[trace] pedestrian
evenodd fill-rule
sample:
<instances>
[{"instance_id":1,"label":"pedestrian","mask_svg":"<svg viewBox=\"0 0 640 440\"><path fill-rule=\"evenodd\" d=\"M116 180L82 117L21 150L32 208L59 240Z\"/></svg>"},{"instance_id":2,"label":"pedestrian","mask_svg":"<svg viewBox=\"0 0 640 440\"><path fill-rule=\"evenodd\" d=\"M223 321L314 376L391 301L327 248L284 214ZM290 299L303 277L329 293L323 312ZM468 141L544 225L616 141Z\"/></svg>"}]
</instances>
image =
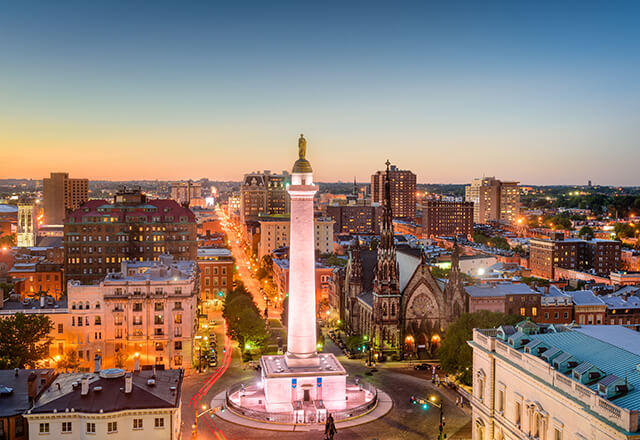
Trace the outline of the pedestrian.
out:
<instances>
[{"instance_id":1,"label":"pedestrian","mask_svg":"<svg viewBox=\"0 0 640 440\"><path fill-rule=\"evenodd\" d=\"M334 436L337 432L337 430L335 426L334 420L331 414L329 414L326 421L325 426L325 439L328 440L333 440Z\"/></svg>"}]
</instances>

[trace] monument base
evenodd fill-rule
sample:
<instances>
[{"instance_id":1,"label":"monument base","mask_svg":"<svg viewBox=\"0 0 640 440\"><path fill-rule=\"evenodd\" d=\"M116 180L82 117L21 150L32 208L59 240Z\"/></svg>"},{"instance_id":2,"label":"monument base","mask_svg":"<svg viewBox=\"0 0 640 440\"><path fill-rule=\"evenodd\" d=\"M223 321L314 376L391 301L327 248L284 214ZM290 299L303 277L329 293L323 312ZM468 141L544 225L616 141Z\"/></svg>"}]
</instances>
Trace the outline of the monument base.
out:
<instances>
[{"instance_id":1,"label":"monument base","mask_svg":"<svg viewBox=\"0 0 640 440\"><path fill-rule=\"evenodd\" d=\"M345 409L347 405L347 390L346 381L347 373L334 355L322 353L308 358L294 359L284 355L263 356L260 361L261 367L261 377L265 400L265 409L269 412L287 412L307 406L325 407L328 411Z\"/></svg>"}]
</instances>

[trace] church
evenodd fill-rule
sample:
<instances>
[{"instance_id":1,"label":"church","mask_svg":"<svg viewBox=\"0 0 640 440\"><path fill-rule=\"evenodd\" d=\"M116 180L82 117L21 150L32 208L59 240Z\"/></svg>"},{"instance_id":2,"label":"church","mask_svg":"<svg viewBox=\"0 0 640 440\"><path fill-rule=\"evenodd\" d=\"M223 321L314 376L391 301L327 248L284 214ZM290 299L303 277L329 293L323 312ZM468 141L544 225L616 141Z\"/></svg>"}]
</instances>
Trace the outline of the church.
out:
<instances>
[{"instance_id":1,"label":"church","mask_svg":"<svg viewBox=\"0 0 640 440\"><path fill-rule=\"evenodd\" d=\"M433 277L421 249L396 247L394 240L389 184L389 165L385 179L385 197L383 201L380 238L377 250L361 249L358 239L350 251L344 282L344 313L346 324L351 332L370 337L372 351L380 356L404 358L408 356L424 357L428 351L437 347L447 326L468 310L468 301L458 264L459 259L457 246L453 248L452 264L448 280L440 280Z\"/></svg>"}]
</instances>

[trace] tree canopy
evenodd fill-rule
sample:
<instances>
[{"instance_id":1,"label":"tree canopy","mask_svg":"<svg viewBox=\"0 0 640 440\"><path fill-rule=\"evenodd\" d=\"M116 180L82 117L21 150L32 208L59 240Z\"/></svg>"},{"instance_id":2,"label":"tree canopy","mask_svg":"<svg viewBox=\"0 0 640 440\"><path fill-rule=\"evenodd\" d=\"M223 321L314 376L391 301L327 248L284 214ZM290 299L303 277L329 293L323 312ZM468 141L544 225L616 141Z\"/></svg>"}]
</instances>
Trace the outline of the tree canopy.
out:
<instances>
[{"instance_id":1,"label":"tree canopy","mask_svg":"<svg viewBox=\"0 0 640 440\"><path fill-rule=\"evenodd\" d=\"M48 316L31 314L16 313L15 315L9 316L0 320L0 358L4 368L24 368L26 367L35 368L38 361L45 359L48 355L51 340L49 333L53 326L52 322Z\"/></svg>"},{"instance_id":2,"label":"tree canopy","mask_svg":"<svg viewBox=\"0 0 640 440\"><path fill-rule=\"evenodd\" d=\"M468 313L463 314L454 322L449 327L446 332L438 352L440 359L442 370L450 374L456 375L461 382L468 385L472 384L472 350L467 343L473 336L473 328L493 328L503 325L512 325L522 320L522 317L495 312L481 311L472 314Z\"/></svg>"},{"instance_id":3,"label":"tree canopy","mask_svg":"<svg viewBox=\"0 0 640 440\"><path fill-rule=\"evenodd\" d=\"M592 237L594 233L593 229L591 227L587 226L583 226L580 230L578 234L579 237L588 236Z\"/></svg>"},{"instance_id":4,"label":"tree canopy","mask_svg":"<svg viewBox=\"0 0 640 440\"><path fill-rule=\"evenodd\" d=\"M261 312L256 305L251 294L247 291L242 283L239 283L237 287L226 296L223 308L223 316L227 322L227 334L233 339L237 341L242 352L246 349L259 348L263 348L268 336L265 321Z\"/></svg>"}]
</instances>

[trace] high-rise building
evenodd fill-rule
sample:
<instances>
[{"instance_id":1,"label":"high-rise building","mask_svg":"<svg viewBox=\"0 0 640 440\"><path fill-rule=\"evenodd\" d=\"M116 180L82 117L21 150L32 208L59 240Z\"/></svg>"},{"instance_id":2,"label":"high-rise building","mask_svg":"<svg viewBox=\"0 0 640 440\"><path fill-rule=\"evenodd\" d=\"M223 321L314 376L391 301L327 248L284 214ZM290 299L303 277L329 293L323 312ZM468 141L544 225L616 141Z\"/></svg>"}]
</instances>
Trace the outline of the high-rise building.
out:
<instances>
[{"instance_id":1,"label":"high-rise building","mask_svg":"<svg viewBox=\"0 0 640 440\"><path fill-rule=\"evenodd\" d=\"M88 179L69 178L68 173L60 173L51 173L49 178L43 178L44 206L44 220L46 224L63 224L66 214L84 204L88 199Z\"/></svg>"},{"instance_id":2,"label":"high-rise building","mask_svg":"<svg viewBox=\"0 0 640 440\"><path fill-rule=\"evenodd\" d=\"M173 200L153 199L149 200L138 190L124 190L117 192L112 202L101 200L91 200L68 215L64 227L65 267L65 280L79 280L86 283L103 279L107 273L118 271L123 260L157 260L162 254L170 254L177 260L195 260L197 248L195 216L190 210L181 206Z\"/></svg>"},{"instance_id":3,"label":"high-rise building","mask_svg":"<svg viewBox=\"0 0 640 440\"><path fill-rule=\"evenodd\" d=\"M186 182L172 182L170 189L170 197L181 205L199 206L203 203L202 196L202 184L199 182L194 182L190 180Z\"/></svg>"},{"instance_id":4,"label":"high-rise building","mask_svg":"<svg viewBox=\"0 0 640 440\"><path fill-rule=\"evenodd\" d=\"M416 216L416 175L408 170L399 170L395 165L391 165L388 171L378 171L371 176L371 186L372 202L382 204L385 198L384 191L385 179L388 172L389 181L391 204L390 208L394 218L414 220Z\"/></svg>"},{"instance_id":5,"label":"high-rise building","mask_svg":"<svg viewBox=\"0 0 640 440\"><path fill-rule=\"evenodd\" d=\"M260 215L272 215L287 214L289 211L289 197L286 191L287 186L290 181L289 173L285 171L281 174L272 174L268 169L263 172L258 172L245 174L241 188L241 208L240 206L241 220L243 223L250 220L257 220Z\"/></svg>"},{"instance_id":6,"label":"high-rise building","mask_svg":"<svg viewBox=\"0 0 640 440\"><path fill-rule=\"evenodd\" d=\"M471 184L465 187L465 200L474 203L474 222L480 224L484 224L494 221L514 222L518 218L520 207L520 195L519 182L503 182L492 177L487 177L480 179L474 179Z\"/></svg>"},{"instance_id":7,"label":"high-rise building","mask_svg":"<svg viewBox=\"0 0 640 440\"><path fill-rule=\"evenodd\" d=\"M35 246L36 228L36 222L33 202L20 202L18 205L18 221L17 244L18 247L31 247Z\"/></svg>"},{"instance_id":8,"label":"high-rise building","mask_svg":"<svg viewBox=\"0 0 640 440\"><path fill-rule=\"evenodd\" d=\"M581 271L592 270L597 274L608 275L619 268L621 264L621 242L612 240L594 239L589 240L573 239L564 239L563 233L557 233L550 239L530 239L530 261L529 265L532 275L550 279L556 278L555 269L560 268Z\"/></svg>"},{"instance_id":9,"label":"high-rise building","mask_svg":"<svg viewBox=\"0 0 640 440\"><path fill-rule=\"evenodd\" d=\"M460 235L469 236L473 235L473 202L464 202L448 201L432 199L425 199L422 203L422 217L423 233L426 238L438 236L456 236Z\"/></svg>"}]
</instances>

